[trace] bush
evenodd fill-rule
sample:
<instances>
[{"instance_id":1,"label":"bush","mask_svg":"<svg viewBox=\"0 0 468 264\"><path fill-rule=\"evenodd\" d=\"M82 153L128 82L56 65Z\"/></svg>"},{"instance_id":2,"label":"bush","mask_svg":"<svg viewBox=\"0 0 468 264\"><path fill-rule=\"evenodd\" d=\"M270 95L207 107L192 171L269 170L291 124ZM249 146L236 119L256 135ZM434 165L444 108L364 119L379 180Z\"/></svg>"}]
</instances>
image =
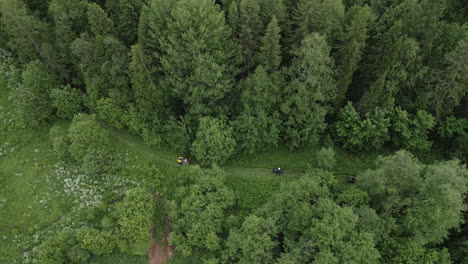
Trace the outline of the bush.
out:
<instances>
[{"instance_id":1,"label":"bush","mask_svg":"<svg viewBox=\"0 0 468 264\"><path fill-rule=\"evenodd\" d=\"M183 155L187 154L190 150L190 145L192 141L193 133L192 129L190 127L188 120L182 117L179 121L174 118L170 118L164 126L163 131L164 139L167 147Z\"/></svg>"},{"instance_id":2,"label":"bush","mask_svg":"<svg viewBox=\"0 0 468 264\"><path fill-rule=\"evenodd\" d=\"M58 126L55 126L50 129L49 135L52 142L52 146L55 153L59 158L63 160L68 158L70 156L69 149L70 141L66 133L66 130Z\"/></svg>"},{"instance_id":3,"label":"bush","mask_svg":"<svg viewBox=\"0 0 468 264\"><path fill-rule=\"evenodd\" d=\"M77 232L77 236L80 244L83 248L88 250L92 252L93 254L98 255L102 255L109 254L113 253L116 246L116 240L114 236L111 232L107 231L100 231L96 229L88 228L84 228L86 229L81 229Z\"/></svg>"},{"instance_id":4,"label":"bush","mask_svg":"<svg viewBox=\"0 0 468 264\"><path fill-rule=\"evenodd\" d=\"M316 161L317 159L317 165L318 167L326 170L330 170L334 168L336 162L335 155L335 150L334 152L333 148L322 148L317 154Z\"/></svg>"},{"instance_id":5,"label":"bush","mask_svg":"<svg viewBox=\"0 0 468 264\"><path fill-rule=\"evenodd\" d=\"M161 142L161 137L159 133L161 129L159 121L155 116L149 117L145 114L137 110L134 106L130 104L125 114L125 125L129 128L130 132L138 135L142 137L146 144L153 146L160 146Z\"/></svg>"},{"instance_id":6,"label":"bush","mask_svg":"<svg viewBox=\"0 0 468 264\"><path fill-rule=\"evenodd\" d=\"M115 103L113 99L109 98L103 98L99 100L98 100L96 105L96 109L98 117L102 120L107 122L111 125L117 128L123 128L124 124L125 124L124 120L125 112Z\"/></svg>"},{"instance_id":7,"label":"bush","mask_svg":"<svg viewBox=\"0 0 468 264\"><path fill-rule=\"evenodd\" d=\"M72 89L69 84L60 88L56 88L51 91L51 97L53 101L53 105L57 110L57 117L67 119L72 119L75 114L81 112L82 108L83 100L83 96L78 89Z\"/></svg>"},{"instance_id":8,"label":"bush","mask_svg":"<svg viewBox=\"0 0 468 264\"><path fill-rule=\"evenodd\" d=\"M192 145L192 150L199 163L203 166L207 166L216 164L220 165L226 162L228 158L232 155L235 149L236 142L233 138L233 130L223 121L209 117L205 117L200 120L200 124L197 133L196 138Z\"/></svg>"},{"instance_id":9,"label":"bush","mask_svg":"<svg viewBox=\"0 0 468 264\"><path fill-rule=\"evenodd\" d=\"M122 252L139 255L143 255L146 254L151 242L151 232L150 232L155 214L155 202L151 194L146 190L142 188L130 189L127 193L123 201L119 202L116 206L115 215L117 219L119 234L118 246Z\"/></svg>"},{"instance_id":10,"label":"bush","mask_svg":"<svg viewBox=\"0 0 468 264\"><path fill-rule=\"evenodd\" d=\"M110 148L110 136L108 132L104 129L101 126L96 120L94 115L79 114L74 117L71 125L68 131L68 136L71 143L69 149L71 155L75 160L79 162L83 162L86 155L93 151L104 151Z\"/></svg>"}]
</instances>

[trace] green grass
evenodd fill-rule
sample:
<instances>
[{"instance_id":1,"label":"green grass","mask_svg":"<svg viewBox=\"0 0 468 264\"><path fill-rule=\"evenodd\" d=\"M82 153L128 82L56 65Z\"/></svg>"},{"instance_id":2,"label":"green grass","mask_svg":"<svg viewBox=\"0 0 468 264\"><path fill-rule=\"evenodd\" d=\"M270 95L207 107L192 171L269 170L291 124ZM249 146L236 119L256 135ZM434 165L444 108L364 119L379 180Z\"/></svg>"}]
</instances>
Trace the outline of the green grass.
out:
<instances>
[{"instance_id":1,"label":"green grass","mask_svg":"<svg viewBox=\"0 0 468 264\"><path fill-rule=\"evenodd\" d=\"M20 139L20 145L13 146L16 150L0 158L0 181L1 183L0 200L6 199L6 203L0 210L0 231L7 231L13 229L24 230L36 226L48 225L64 213L63 205L60 199L53 199L51 189L45 181L45 177L50 171L50 166L56 163L57 161L51 149L48 133L49 129L46 127L33 131L26 130L15 132ZM41 205L34 202L46 197L50 197L52 199Z\"/></svg>"},{"instance_id":2,"label":"green grass","mask_svg":"<svg viewBox=\"0 0 468 264\"><path fill-rule=\"evenodd\" d=\"M273 167L280 167L286 170L285 175L303 172L310 166L316 166L316 162L315 158L319 150L320 149L315 149L296 151L292 151L284 146L280 146L280 147L257 153L236 155L226 166L227 168L231 167L240 168L261 168L268 169L266 172L270 173ZM334 172L337 174L350 174L354 175L373 167L377 155L374 153L349 153L339 148L336 148L336 166Z\"/></svg>"}]
</instances>

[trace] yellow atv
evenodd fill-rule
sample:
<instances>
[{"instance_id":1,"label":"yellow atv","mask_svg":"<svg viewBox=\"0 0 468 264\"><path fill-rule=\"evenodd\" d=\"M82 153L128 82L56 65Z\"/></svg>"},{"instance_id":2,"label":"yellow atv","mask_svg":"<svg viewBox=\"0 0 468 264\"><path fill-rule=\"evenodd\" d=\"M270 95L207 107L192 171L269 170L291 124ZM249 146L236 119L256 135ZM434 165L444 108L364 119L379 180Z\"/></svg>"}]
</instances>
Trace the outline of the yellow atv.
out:
<instances>
[{"instance_id":1,"label":"yellow atv","mask_svg":"<svg viewBox=\"0 0 468 264\"><path fill-rule=\"evenodd\" d=\"M177 163L180 165L186 165L190 164L190 160L189 158L179 157L178 156Z\"/></svg>"}]
</instances>

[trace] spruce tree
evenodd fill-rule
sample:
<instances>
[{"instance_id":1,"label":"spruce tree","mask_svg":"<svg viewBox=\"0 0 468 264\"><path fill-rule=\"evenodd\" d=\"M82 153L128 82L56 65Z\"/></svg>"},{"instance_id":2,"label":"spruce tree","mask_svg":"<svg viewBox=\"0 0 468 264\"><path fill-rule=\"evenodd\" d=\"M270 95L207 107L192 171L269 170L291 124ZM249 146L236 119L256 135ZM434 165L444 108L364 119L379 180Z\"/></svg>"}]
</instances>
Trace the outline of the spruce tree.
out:
<instances>
[{"instance_id":1,"label":"spruce tree","mask_svg":"<svg viewBox=\"0 0 468 264\"><path fill-rule=\"evenodd\" d=\"M449 115L455 107L459 106L468 89L468 41L462 40L458 44L457 48L452 52L446 55L446 67L445 71L434 74L433 87L429 94L430 100L432 102L431 107L438 117Z\"/></svg>"},{"instance_id":2,"label":"spruce tree","mask_svg":"<svg viewBox=\"0 0 468 264\"><path fill-rule=\"evenodd\" d=\"M281 63L281 53L280 38L281 40L280 29L277 20L275 16L273 16L270 23L268 25L264 36L262 37L260 51L258 55L258 60L259 64L263 66L268 72L273 72L277 71Z\"/></svg>"},{"instance_id":3,"label":"spruce tree","mask_svg":"<svg viewBox=\"0 0 468 264\"><path fill-rule=\"evenodd\" d=\"M163 71L165 75L163 84L173 98L181 102L179 111L190 114L193 121L204 115L217 115L225 111L222 102L227 92L231 91L234 75L236 74L233 63L235 62L235 45L231 42L229 29L225 23L224 15L213 0L183 0L176 3L171 13L171 18L167 26L167 36L163 36L160 40L162 44L162 52L161 62Z\"/></svg>"},{"instance_id":4,"label":"spruce tree","mask_svg":"<svg viewBox=\"0 0 468 264\"><path fill-rule=\"evenodd\" d=\"M282 110L285 121L285 132L290 148L308 147L317 143L320 135L325 128L325 116L330 102L335 99L336 93L336 84L333 78L333 61L329 54L330 49L326 42L325 37L317 33L312 33L303 40L299 49L294 52L295 57L288 71L289 84L285 90L284 96L285 101L282 105Z\"/></svg>"},{"instance_id":5,"label":"spruce tree","mask_svg":"<svg viewBox=\"0 0 468 264\"><path fill-rule=\"evenodd\" d=\"M78 78L78 67L75 67L78 63L77 59L72 55L70 47L73 42L78 36L80 32L76 29L85 28L87 21L86 11L87 6L85 1L69 0L51 0L49 7L49 13L54 22L54 33L55 41L54 52L59 57L60 63L57 65L56 70L60 76L67 81L71 81L73 78L76 82Z\"/></svg>"},{"instance_id":6,"label":"spruce tree","mask_svg":"<svg viewBox=\"0 0 468 264\"><path fill-rule=\"evenodd\" d=\"M378 43L372 63L365 69L374 73L375 79L371 81L369 89L365 91L358 105L358 109L362 112L366 112L376 107L387 108L392 108L396 102L395 99L399 91L407 92L415 87L417 81L423 77L427 69L422 63L422 58L420 54L420 48L417 42L413 39L408 37L402 32L403 26L402 22L399 20L385 33L377 37ZM396 104L400 105L403 100L399 100Z\"/></svg>"},{"instance_id":7,"label":"spruce tree","mask_svg":"<svg viewBox=\"0 0 468 264\"><path fill-rule=\"evenodd\" d=\"M118 0L119 17L117 27L119 34L120 38L127 46L131 45L135 43L137 38L137 30L141 9L145 1L143 0Z\"/></svg>"},{"instance_id":8,"label":"spruce tree","mask_svg":"<svg viewBox=\"0 0 468 264\"><path fill-rule=\"evenodd\" d=\"M337 58L337 85L338 91L336 100L339 105L344 100L348 88L351 83L354 72L358 69L359 63L361 61L366 44L366 40L368 37L368 29L370 21L370 10L368 6L354 6L347 12L348 20L343 38L343 42L338 51L335 57Z\"/></svg>"},{"instance_id":9,"label":"spruce tree","mask_svg":"<svg viewBox=\"0 0 468 264\"><path fill-rule=\"evenodd\" d=\"M283 25L286 21L287 15L286 7L283 1L284 0L258 0L258 3L260 7L261 11L260 15L261 19L263 25L266 26L271 22L271 16L275 16L277 20L279 25Z\"/></svg>"},{"instance_id":10,"label":"spruce tree","mask_svg":"<svg viewBox=\"0 0 468 264\"><path fill-rule=\"evenodd\" d=\"M237 1L232 1L229 7L228 16L228 23L231 28L232 32L232 37L233 35L236 39L239 34L239 18L239 10Z\"/></svg>"},{"instance_id":11,"label":"spruce tree","mask_svg":"<svg viewBox=\"0 0 468 264\"><path fill-rule=\"evenodd\" d=\"M52 35L48 24L47 24L30 13L30 12L22 1L12 0L2 0L0 3L1 23L3 24L5 33L8 35L8 40L7 45L11 50L15 51L20 61L26 63L32 60L40 58L41 49L43 44L51 40Z\"/></svg>"},{"instance_id":12,"label":"spruce tree","mask_svg":"<svg viewBox=\"0 0 468 264\"><path fill-rule=\"evenodd\" d=\"M240 5L239 33L238 40L241 50L243 58L243 71L249 71L255 66L255 62L254 58L259 48L260 42L260 36L262 29L260 18L260 8L256 0L241 0Z\"/></svg>"},{"instance_id":13,"label":"spruce tree","mask_svg":"<svg viewBox=\"0 0 468 264\"><path fill-rule=\"evenodd\" d=\"M330 44L333 44L333 41L337 40L341 33L344 19L344 6L341 0L319 0L315 1L299 0L295 9L293 9L291 21L292 27L291 35L289 36L288 43L293 46L298 44L308 33L317 32L323 35L326 35Z\"/></svg>"}]
</instances>

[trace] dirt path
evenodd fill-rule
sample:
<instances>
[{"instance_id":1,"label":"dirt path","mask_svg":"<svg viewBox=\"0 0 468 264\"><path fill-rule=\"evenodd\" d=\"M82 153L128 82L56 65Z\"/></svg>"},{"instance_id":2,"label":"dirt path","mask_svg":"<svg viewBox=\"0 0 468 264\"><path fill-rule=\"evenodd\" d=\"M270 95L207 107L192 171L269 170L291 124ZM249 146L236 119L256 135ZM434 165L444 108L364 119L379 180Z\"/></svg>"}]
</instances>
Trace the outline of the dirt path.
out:
<instances>
[{"instance_id":1,"label":"dirt path","mask_svg":"<svg viewBox=\"0 0 468 264\"><path fill-rule=\"evenodd\" d=\"M156 241L155 238L155 233L153 230L153 242L149 252L149 264L160 264L167 263L167 262L172 255L174 251L174 247L169 245L167 238L169 234L170 230L170 226L167 217L166 217L164 221L164 232L162 237L160 241Z\"/></svg>"}]
</instances>

